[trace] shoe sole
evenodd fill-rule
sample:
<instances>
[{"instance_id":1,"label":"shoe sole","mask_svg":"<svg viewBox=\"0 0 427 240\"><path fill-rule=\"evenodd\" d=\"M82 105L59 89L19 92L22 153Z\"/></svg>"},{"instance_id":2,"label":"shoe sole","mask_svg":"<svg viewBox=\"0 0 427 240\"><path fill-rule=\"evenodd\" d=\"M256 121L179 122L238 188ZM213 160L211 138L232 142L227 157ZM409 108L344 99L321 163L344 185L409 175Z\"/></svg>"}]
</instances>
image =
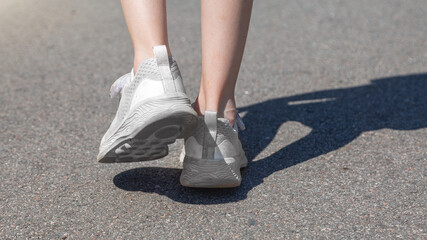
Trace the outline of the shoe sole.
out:
<instances>
[{"instance_id":1,"label":"shoe sole","mask_svg":"<svg viewBox=\"0 0 427 240\"><path fill-rule=\"evenodd\" d=\"M247 167L247 160L244 153L236 159L231 158L227 160L211 160L190 158L186 156L184 160L184 166L180 178L181 185L194 188L230 188L240 186L242 178L241 176L240 169Z\"/></svg>"},{"instance_id":2,"label":"shoe sole","mask_svg":"<svg viewBox=\"0 0 427 240\"><path fill-rule=\"evenodd\" d=\"M158 117L144 127L137 129L131 136L135 135L114 145L99 161L101 163L115 163L136 162L154 160L165 157L168 153L168 144L172 144L178 139L190 135L197 125L197 117L195 113L193 114L188 111L176 111L171 111L159 114Z\"/></svg>"}]
</instances>

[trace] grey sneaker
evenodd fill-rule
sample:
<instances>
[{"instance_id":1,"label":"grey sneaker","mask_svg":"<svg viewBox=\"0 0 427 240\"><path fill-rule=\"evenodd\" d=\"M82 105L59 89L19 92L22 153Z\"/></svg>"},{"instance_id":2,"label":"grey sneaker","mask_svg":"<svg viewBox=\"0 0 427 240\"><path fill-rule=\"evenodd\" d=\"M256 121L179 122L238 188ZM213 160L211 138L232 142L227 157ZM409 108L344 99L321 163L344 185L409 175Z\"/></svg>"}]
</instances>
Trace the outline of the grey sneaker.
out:
<instances>
[{"instance_id":1,"label":"grey sneaker","mask_svg":"<svg viewBox=\"0 0 427 240\"><path fill-rule=\"evenodd\" d=\"M133 71L118 79L111 88L111 95L121 94L119 106L115 117L108 130L102 138L97 158L99 162L105 163L120 162L133 162L158 159L168 154L167 144L173 143L178 138L182 138L192 133L197 124L197 115L191 106L190 100L186 94L178 67L174 59L168 56L166 46L155 46L153 49L155 58L148 59L143 62L133 77Z\"/></svg>"},{"instance_id":2,"label":"grey sneaker","mask_svg":"<svg viewBox=\"0 0 427 240\"><path fill-rule=\"evenodd\" d=\"M241 177L240 168L247 166L247 160L238 136L237 123L232 127L227 119L223 118L217 118L217 112L204 111L206 115L199 117L198 125L193 134L185 140L185 153L183 165L183 170L181 174L180 181L183 186L202 188L227 188L239 186L241 182ZM237 114L237 122L243 130L244 126Z\"/></svg>"}]
</instances>

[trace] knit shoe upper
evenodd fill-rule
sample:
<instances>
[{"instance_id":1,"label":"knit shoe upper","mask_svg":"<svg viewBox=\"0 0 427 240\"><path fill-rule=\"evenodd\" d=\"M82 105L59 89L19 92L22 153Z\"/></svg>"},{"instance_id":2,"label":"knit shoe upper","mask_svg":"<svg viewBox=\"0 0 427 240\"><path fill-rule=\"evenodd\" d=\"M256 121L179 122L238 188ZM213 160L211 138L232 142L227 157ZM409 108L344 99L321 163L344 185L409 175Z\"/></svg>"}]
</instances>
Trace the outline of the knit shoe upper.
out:
<instances>
[{"instance_id":1,"label":"knit shoe upper","mask_svg":"<svg viewBox=\"0 0 427 240\"><path fill-rule=\"evenodd\" d=\"M167 143L175 140L189 125L194 125L197 120L197 115L191 107L190 101L185 93L181 75L175 60L167 55L167 50L165 46L155 46L153 49L155 56L142 62L134 77L133 71L123 76L114 82L109 93L112 97L120 95L120 102L116 115L109 128L101 140L100 149L98 156L98 160L102 162L121 162L121 158L132 161L148 160L161 157L167 154ZM131 150L143 146L146 148L145 155L141 148L140 156L130 155ZM162 142L156 131L163 130L164 142ZM172 132L176 130L177 137L172 134L167 138L167 131ZM155 142L161 142L158 144L152 143L147 145L148 137ZM124 141L130 141L135 138L141 141L125 142L128 144L124 146ZM152 128L158 129L147 129L147 127ZM119 150L115 149L120 146ZM165 127L169 127L168 131Z\"/></svg>"},{"instance_id":2,"label":"knit shoe upper","mask_svg":"<svg viewBox=\"0 0 427 240\"><path fill-rule=\"evenodd\" d=\"M183 166L183 171L181 175L181 181L182 185L192 187L205 187L209 188L224 187L234 187L240 185L241 179L240 168L247 166L247 160L238 137L237 126L232 127L227 119L223 118L217 118L217 112L206 111L204 116L199 117L198 125L193 134L185 140L185 154Z\"/></svg>"}]
</instances>

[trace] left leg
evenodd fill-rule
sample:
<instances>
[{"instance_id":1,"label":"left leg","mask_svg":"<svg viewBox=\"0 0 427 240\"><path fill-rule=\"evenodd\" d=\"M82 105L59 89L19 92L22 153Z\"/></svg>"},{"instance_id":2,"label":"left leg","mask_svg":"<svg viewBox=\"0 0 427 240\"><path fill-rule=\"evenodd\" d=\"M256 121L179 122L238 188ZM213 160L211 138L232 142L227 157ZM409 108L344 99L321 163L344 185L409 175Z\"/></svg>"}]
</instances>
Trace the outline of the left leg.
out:
<instances>
[{"instance_id":1,"label":"left leg","mask_svg":"<svg viewBox=\"0 0 427 240\"><path fill-rule=\"evenodd\" d=\"M215 1L201 0L202 30L202 74L200 90L195 106L196 110L199 115L203 115L205 110L218 112L218 117L224 117L229 120L232 125L235 120L236 108L234 96L235 87L247 37L253 2L252 0L217 0Z\"/></svg>"}]
</instances>

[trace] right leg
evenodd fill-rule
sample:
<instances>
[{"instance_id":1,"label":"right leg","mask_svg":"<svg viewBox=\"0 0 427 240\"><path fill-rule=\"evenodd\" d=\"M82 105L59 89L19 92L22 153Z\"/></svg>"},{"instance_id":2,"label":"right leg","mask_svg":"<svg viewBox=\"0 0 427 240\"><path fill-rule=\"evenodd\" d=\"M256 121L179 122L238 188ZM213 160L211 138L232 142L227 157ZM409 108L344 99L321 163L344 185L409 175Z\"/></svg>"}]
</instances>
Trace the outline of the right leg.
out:
<instances>
[{"instance_id":1,"label":"right leg","mask_svg":"<svg viewBox=\"0 0 427 240\"><path fill-rule=\"evenodd\" d=\"M134 71L136 72L140 64L146 59L154 57L152 47L159 45L166 45L170 57L171 55L168 41L167 28L166 5L165 0L121 0L123 11L134 48Z\"/></svg>"},{"instance_id":2,"label":"right leg","mask_svg":"<svg viewBox=\"0 0 427 240\"><path fill-rule=\"evenodd\" d=\"M199 95L195 104L195 108L199 115L204 115L199 118L199 123L195 132L185 143L185 155L183 165L183 170L180 180L182 185L190 187L217 188L235 187L240 185L241 181L240 168L247 166L247 159L242 148L236 129L231 127L235 122L244 128L243 124L238 120L234 98L234 91L246 41L253 0L201 0L202 12L202 80Z\"/></svg>"}]
</instances>

